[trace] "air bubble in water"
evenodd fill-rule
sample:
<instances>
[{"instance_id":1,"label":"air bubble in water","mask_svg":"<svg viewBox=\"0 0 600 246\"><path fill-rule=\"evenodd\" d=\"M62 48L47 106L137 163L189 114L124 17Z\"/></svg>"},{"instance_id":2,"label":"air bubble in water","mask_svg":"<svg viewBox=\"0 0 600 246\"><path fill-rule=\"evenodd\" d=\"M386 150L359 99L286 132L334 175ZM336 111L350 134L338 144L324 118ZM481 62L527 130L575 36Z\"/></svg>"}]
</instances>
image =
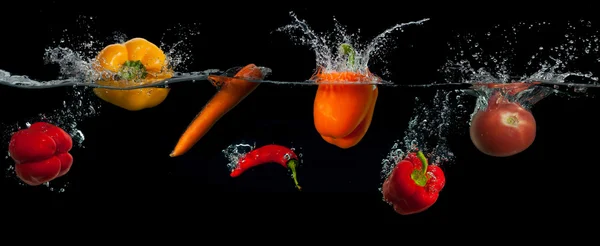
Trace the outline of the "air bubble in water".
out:
<instances>
[{"instance_id":1,"label":"air bubble in water","mask_svg":"<svg viewBox=\"0 0 600 246\"><path fill-rule=\"evenodd\" d=\"M237 166L240 158L255 148L255 144L251 145L249 144L242 143L238 144L233 144L221 151L228 160L227 166L230 171L234 170Z\"/></svg>"},{"instance_id":2,"label":"air bubble in water","mask_svg":"<svg viewBox=\"0 0 600 246\"><path fill-rule=\"evenodd\" d=\"M425 103L415 97L416 106L408 126L404 134L404 139L395 141L387 157L382 162L381 178L383 182L391 172L397 163L401 161L407 153L419 150L424 152L428 157L432 164L444 165L452 163L454 159L454 155L449 147L447 137L451 132L464 126L466 111L456 105L462 105L461 97L455 95L463 92L457 90L452 91L437 91L432 101ZM457 99L456 101L451 99Z\"/></svg>"},{"instance_id":3,"label":"air bubble in water","mask_svg":"<svg viewBox=\"0 0 600 246\"><path fill-rule=\"evenodd\" d=\"M46 63L58 65L60 75L58 79L66 79L89 83L103 75L96 71L93 67L97 53L107 45L115 43L123 43L128 39L124 33L115 32L110 35L105 35L94 30L94 25L95 18L87 16L81 16L76 22L73 28L63 29L61 37L53 42L53 46L47 48L43 58ZM84 148L83 143L85 139L84 134L78 127L79 123L88 118L98 115L101 104L92 91L85 88L73 86L67 94L67 100L62 101L61 108L22 120L28 124L40 121L45 121L60 127L70 134L79 147ZM173 63L174 68L181 68L188 63L192 53L188 52L193 42L190 38L200 33L195 29L194 25L185 26L179 25L166 32L164 37L173 39L166 42L162 41L160 45L163 50L167 51L169 61ZM45 85L65 82L57 80L42 82L36 81L25 76L12 75L6 71L0 70L0 80L16 85L27 86ZM3 129L2 142L7 143L12 133L20 129L23 123L3 123L1 127ZM6 177L19 181L14 174L14 169L11 163L6 170ZM108 39L99 39L98 36L108 36ZM62 188L52 187L57 192Z\"/></svg>"}]
</instances>

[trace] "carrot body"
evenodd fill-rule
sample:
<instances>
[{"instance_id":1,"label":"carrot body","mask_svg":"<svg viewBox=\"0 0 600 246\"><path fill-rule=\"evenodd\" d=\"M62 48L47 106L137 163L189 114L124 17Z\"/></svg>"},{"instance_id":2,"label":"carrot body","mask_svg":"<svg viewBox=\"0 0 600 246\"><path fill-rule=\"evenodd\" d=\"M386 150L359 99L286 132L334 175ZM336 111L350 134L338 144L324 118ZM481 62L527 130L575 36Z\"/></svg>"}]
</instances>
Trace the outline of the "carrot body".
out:
<instances>
[{"instance_id":1,"label":"carrot body","mask_svg":"<svg viewBox=\"0 0 600 246\"><path fill-rule=\"evenodd\" d=\"M233 108L256 88L260 84L247 81L244 79L253 80L263 79L264 76L260 68L253 64L249 64L243 68L232 78L225 78L213 76L208 76L212 83L221 87L217 93L211 99L189 125L186 130L181 136L170 156L173 157L180 156L188 151L208 132L217 121Z\"/></svg>"}]
</instances>

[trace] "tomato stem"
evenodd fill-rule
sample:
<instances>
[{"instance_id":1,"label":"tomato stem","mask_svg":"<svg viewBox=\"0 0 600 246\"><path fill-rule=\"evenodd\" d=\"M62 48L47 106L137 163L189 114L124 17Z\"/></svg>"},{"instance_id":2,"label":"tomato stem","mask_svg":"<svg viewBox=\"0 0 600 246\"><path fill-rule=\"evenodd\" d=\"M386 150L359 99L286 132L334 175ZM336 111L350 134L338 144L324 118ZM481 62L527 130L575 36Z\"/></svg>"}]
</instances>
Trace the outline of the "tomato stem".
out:
<instances>
[{"instance_id":1,"label":"tomato stem","mask_svg":"<svg viewBox=\"0 0 600 246\"><path fill-rule=\"evenodd\" d=\"M355 57L356 53L352 46L351 45L347 43L342 43L339 48L340 50L343 54L348 56L348 64L351 66L349 67L353 67L355 63Z\"/></svg>"},{"instance_id":2,"label":"tomato stem","mask_svg":"<svg viewBox=\"0 0 600 246\"><path fill-rule=\"evenodd\" d=\"M298 183L296 168L298 164L298 161L294 159L291 159L288 163L287 165L290 169L292 172L292 176L294 180L296 188L299 190L301 190L301 186L299 186L299 181Z\"/></svg>"},{"instance_id":3,"label":"tomato stem","mask_svg":"<svg viewBox=\"0 0 600 246\"><path fill-rule=\"evenodd\" d=\"M126 61L121 67L118 73L118 75L121 79L130 80L143 79L147 76L147 72L145 67L144 66L141 61L137 60L138 61Z\"/></svg>"},{"instance_id":4,"label":"tomato stem","mask_svg":"<svg viewBox=\"0 0 600 246\"><path fill-rule=\"evenodd\" d=\"M422 151L418 151L417 154L417 159L418 157L422 164L422 170L420 170L416 169L412 172L411 177L415 182L417 185L421 186L425 186L427 182L427 172L428 162Z\"/></svg>"}]
</instances>

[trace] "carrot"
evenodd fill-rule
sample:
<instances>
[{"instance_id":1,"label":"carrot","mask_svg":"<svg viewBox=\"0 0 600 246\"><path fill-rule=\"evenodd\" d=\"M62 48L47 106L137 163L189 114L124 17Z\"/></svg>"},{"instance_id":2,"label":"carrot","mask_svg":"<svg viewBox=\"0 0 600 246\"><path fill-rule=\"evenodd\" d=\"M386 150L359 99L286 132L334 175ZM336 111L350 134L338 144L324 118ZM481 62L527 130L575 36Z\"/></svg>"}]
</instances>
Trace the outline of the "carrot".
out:
<instances>
[{"instance_id":1,"label":"carrot","mask_svg":"<svg viewBox=\"0 0 600 246\"><path fill-rule=\"evenodd\" d=\"M170 157L180 156L188 151L210 130L215 123L253 91L260 84L244 80L256 80L263 79L264 75L260 69L255 64L249 64L243 68L232 78L227 78L216 76L208 76L214 86L220 86L219 90L194 119L189 125L186 130L181 136L173 151L171 152Z\"/></svg>"}]
</instances>

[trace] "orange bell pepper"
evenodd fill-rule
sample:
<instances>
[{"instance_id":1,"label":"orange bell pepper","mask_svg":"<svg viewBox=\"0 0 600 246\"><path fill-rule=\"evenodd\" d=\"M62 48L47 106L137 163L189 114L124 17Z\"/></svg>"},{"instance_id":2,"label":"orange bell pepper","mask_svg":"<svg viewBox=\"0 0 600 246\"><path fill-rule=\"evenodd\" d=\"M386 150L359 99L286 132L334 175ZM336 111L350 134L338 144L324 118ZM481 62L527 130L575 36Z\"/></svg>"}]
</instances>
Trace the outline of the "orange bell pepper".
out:
<instances>
[{"instance_id":1,"label":"orange bell pepper","mask_svg":"<svg viewBox=\"0 0 600 246\"><path fill-rule=\"evenodd\" d=\"M364 84L359 84L362 82L379 81L379 78L369 72L363 73L351 71L342 71L324 72L321 67L312 78L319 84L314 103L314 107L313 111L315 127L325 141L344 149L352 147L359 143L366 134L370 126L372 119L378 95L378 89L376 85ZM341 47L343 51L349 55L349 63L354 65L354 51L348 44L343 44ZM340 81L340 85L335 83Z\"/></svg>"},{"instance_id":2,"label":"orange bell pepper","mask_svg":"<svg viewBox=\"0 0 600 246\"><path fill-rule=\"evenodd\" d=\"M107 86L122 87L144 85L149 84L172 77L173 71L167 67L166 56L162 50L154 44L142 38L134 38L122 44L112 44L106 47L98 54L95 68L103 73L102 79L96 83ZM97 96L105 101L125 109L132 111L136 111L157 106L165 100L170 90L169 88L146 88L126 90L117 90L111 89L95 88L93 91Z\"/></svg>"}]
</instances>

